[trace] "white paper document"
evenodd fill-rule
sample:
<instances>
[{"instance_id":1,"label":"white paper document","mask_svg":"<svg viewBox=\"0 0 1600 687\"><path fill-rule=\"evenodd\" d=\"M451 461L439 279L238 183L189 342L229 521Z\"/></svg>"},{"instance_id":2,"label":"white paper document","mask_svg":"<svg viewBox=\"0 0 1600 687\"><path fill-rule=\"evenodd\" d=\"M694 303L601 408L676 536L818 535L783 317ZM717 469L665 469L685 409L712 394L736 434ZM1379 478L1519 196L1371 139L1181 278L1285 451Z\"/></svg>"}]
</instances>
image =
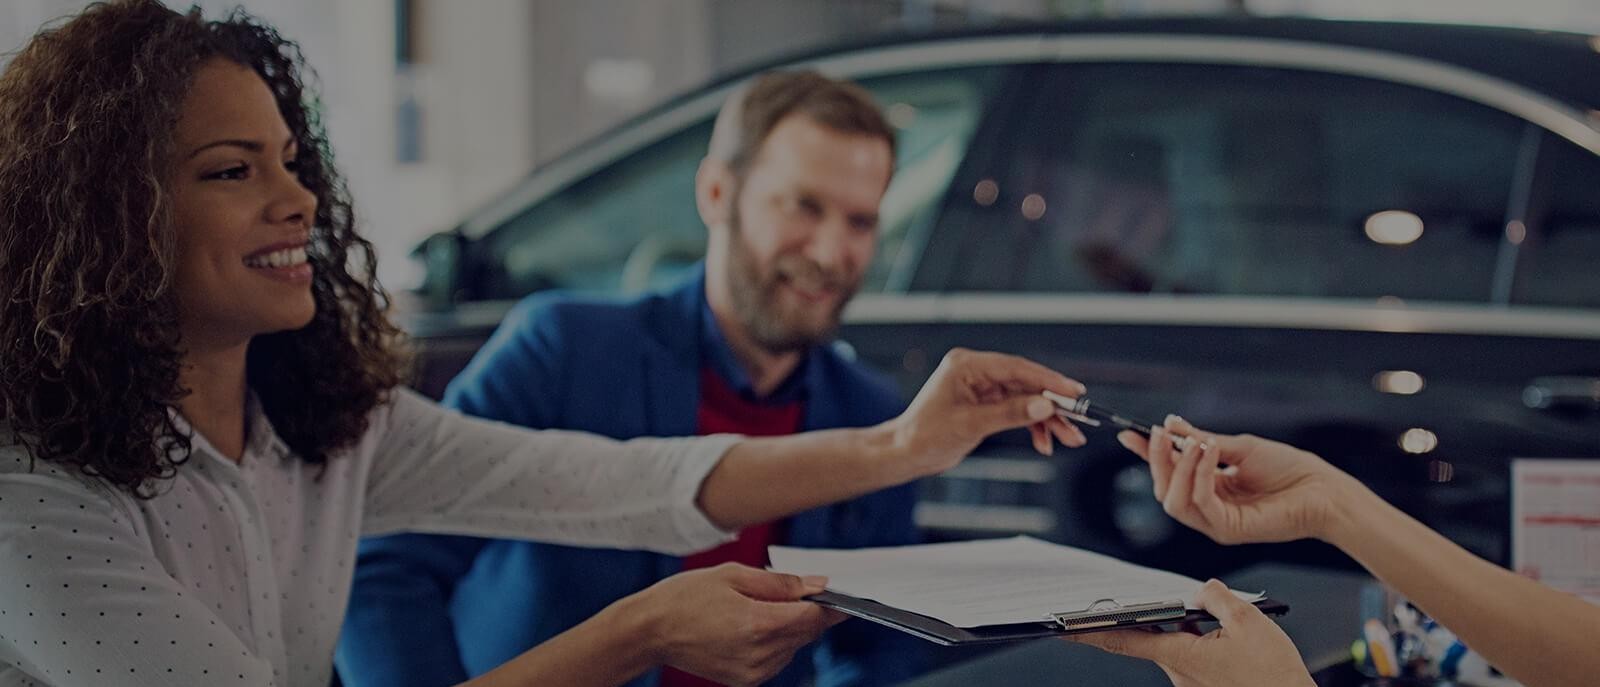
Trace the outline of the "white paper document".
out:
<instances>
[{"instance_id":1,"label":"white paper document","mask_svg":"<svg viewBox=\"0 0 1600 687\"><path fill-rule=\"evenodd\" d=\"M852 550L809 549L774 546L769 549L772 570L801 575L823 575L829 577L828 590L928 616L960 628L1047 621L1050 613L1082 611L1107 598L1124 605L1181 600L1193 608L1192 602L1202 583L1184 576L1135 565L1094 553L1026 537ZM1234 592L1247 601L1257 601L1264 595Z\"/></svg>"},{"instance_id":2,"label":"white paper document","mask_svg":"<svg viewBox=\"0 0 1600 687\"><path fill-rule=\"evenodd\" d=\"M1512 521L1513 570L1553 587L1581 597L1592 603L1600 604L1600 460L1513 460Z\"/></svg>"}]
</instances>

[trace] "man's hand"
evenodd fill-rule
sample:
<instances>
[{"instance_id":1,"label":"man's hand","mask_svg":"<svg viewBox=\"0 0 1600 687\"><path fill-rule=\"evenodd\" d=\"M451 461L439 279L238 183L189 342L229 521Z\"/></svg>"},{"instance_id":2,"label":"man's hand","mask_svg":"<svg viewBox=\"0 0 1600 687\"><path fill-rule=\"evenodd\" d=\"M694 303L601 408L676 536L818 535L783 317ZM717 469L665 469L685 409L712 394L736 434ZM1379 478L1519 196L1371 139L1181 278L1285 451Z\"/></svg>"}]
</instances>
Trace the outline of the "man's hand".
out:
<instances>
[{"instance_id":1,"label":"man's hand","mask_svg":"<svg viewBox=\"0 0 1600 687\"><path fill-rule=\"evenodd\" d=\"M657 662L727 685L756 685L770 678L786 666L796 651L847 616L800 599L822 591L827 580L770 572L730 563L712 568L681 573L668 578L626 600L628 611L646 619L648 636Z\"/></svg>"},{"instance_id":2,"label":"man's hand","mask_svg":"<svg viewBox=\"0 0 1600 687\"><path fill-rule=\"evenodd\" d=\"M888 423L892 429L897 452L911 460L918 476L936 474L956 465L987 436L1008 429L1029 426L1035 449L1046 456L1052 452L1052 437L1069 446L1081 446L1087 441L1080 430L1055 415L1055 405L1039 393L1047 389L1073 398L1085 393L1084 385L1032 361L1004 354L955 349L949 352L904 413Z\"/></svg>"},{"instance_id":3,"label":"man's hand","mask_svg":"<svg viewBox=\"0 0 1600 687\"><path fill-rule=\"evenodd\" d=\"M1199 592L1196 603L1219 620L1221 627L1202 636L1183 632L1156 632L1141 630L1124 630L1075 635L1068 639L1115 653L1153 661L1165 671L1176 687L1308 687L1314 684L1295 647L1285 633L1256 607L1239 599L1220 582L1211 579Z\"/></svg>"}]
</instances>

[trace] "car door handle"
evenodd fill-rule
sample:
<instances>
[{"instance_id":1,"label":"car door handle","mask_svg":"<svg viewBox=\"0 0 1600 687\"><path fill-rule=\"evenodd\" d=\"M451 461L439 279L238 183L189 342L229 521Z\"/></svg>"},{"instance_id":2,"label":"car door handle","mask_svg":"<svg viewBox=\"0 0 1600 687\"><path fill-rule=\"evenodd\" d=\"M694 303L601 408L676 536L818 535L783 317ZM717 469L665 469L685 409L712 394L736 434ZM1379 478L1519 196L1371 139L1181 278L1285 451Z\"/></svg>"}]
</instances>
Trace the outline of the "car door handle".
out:
<instances>
[{"instance_id":1,"label":"car door handle","mask_svg":"<svg viewBox=\"0 0 1600 687\"><path fill-rule=\"evenodd\" d=\"M1563 409L1582 408L1600 410L1600 377L1592 376L1549 376L1535 378L1529 382L1522 392L1522 400L1527 407L1535 409Z\"/></svg>"}]
</instances>

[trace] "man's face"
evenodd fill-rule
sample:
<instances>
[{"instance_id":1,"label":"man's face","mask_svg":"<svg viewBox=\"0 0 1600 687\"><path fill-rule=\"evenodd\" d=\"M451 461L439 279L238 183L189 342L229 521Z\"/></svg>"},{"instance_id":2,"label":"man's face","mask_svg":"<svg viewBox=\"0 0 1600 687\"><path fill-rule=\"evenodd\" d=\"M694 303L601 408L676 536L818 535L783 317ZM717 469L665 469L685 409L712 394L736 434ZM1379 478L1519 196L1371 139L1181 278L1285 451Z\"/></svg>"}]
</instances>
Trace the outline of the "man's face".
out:
<instances>
[{"instance_id":1,"label":"man's face","mask_svg":"<svg viewBox=\"0 0 1600 687\"><path fill-rule=\"evenodd\" d=\"M725 254L728 295L739 321L758 344L772 352L799 350L828 340L837 328L843 308L859 288L875 251L878 234L878 209L892 173L891 152L888 142L865 135L842 133L825 127L802 115L790 115L775 126L741 179L733 183L727 222L728 246Z\"/></svg>"}]
</instances>

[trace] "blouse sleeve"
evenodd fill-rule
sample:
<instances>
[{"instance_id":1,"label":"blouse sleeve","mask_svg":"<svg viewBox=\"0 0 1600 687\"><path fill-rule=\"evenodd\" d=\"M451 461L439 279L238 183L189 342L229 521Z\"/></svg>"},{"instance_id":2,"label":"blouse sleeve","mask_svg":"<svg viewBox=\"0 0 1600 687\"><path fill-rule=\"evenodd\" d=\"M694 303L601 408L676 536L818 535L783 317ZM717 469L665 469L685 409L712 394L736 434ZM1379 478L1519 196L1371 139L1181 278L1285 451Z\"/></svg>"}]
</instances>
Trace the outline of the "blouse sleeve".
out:
<instances>
[{"instance_id":1,"label":"blouse sleeve","mask_svg":"<svg viewBox=\"0 0 1600 687\"><path fill-rule=\"evenodd\" d=\"M23 671L37 683L57 686L114 684L135 687L180 684L262 686L275 684L271 663L253 655L221 621L166 572L123 510L83 483L49 468L30 474L0 474L0 636L0 678L10 669Z\"/></svg>"},{"instance_id":2,"label":"blouse sleeve","mask_svg":"<svg viewBox=\"0 0 1600 687\"><path fill-rule=\"evenodd\" d=\"M437 406L409 390L399 389L371 430L379 433L365 492L363 535L411 531L536 540L568 545L651 550L674 555L707 549L732 538L707 519L695 503L702 481L739 437L728 435L704 437L619 441L576 432L528 429L474 418Z\"/></svg>"}]
</instances>

